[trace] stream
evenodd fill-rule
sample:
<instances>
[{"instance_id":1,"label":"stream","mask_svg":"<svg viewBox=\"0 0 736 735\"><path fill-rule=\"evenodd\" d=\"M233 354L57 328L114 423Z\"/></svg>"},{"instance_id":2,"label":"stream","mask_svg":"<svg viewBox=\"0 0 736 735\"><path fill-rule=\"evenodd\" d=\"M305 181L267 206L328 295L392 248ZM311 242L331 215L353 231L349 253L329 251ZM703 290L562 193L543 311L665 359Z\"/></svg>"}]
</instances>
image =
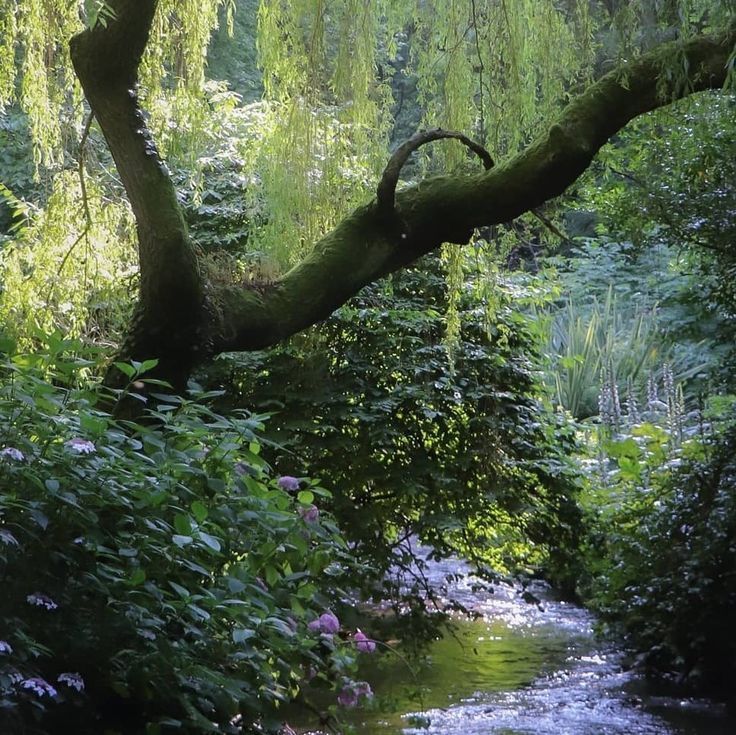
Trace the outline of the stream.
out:
<instances>
[{"instance_id":1,"label":"stream","mask_svg":"<svg viewBox=\"0 0 736 735\"><path fill-rule=\"evenodd\" d=\"M519 589L509 585L493 585L493 593L477 590L477 581L467 576L450 584L448 594L482 616L476 620L459 619L455 633L431 644L427 661L413 671L398 656L365 657L369 661L360 673L374 687L375 699L366 707L348 711L345 718L359 735L678 735L736 735L736 722L721 705L705 700L680 697L655 690L636 673L622 667L623 652L593 635L594 616L583 608L555 599L551 590L541 583L529 588L541 601L539 605L522 601ZM447 576L469 571L461 561L430 562L426 575L435 589L443 588ZM320 733L302 722L302 733Z\"/></svg>"}]
</instances>

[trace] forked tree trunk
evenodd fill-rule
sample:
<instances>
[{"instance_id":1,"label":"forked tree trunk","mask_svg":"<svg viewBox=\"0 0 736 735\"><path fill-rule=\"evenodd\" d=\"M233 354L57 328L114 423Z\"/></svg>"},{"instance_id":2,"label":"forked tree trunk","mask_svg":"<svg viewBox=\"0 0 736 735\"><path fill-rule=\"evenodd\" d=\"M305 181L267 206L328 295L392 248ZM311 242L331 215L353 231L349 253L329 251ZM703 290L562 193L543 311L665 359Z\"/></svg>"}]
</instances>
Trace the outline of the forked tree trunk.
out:
<instances>
[{"instance_id":1,"label":"forked tree trunk","mask_svg":"<svg viewBox=\"0 0 736 735\"><path fill-rule=\"evenodd\" d=\"M736 43L736 25L717 34L663 45L600 79L566 107L558 120L523 152L478 174L432 177L391 197L386 194L356 210L316 244L309 256L265 290L204 283L173 185L147 130L137 96L138 70L157 4L156 0L109 0L115 18L75 36L71 43L72 60L88 101L108 143L138 223L141 280L139 304L121 357L141 360L155 357L160 359L158 374L182 389L193 366L222 351L245 351L268 347L325 318L367 284L409 264L446 242L466 244L477 227L505 223L559 195L583 173L600 147L633 118L692 92L723 86L729 57ZM691 74L690 84L663 91L659 76L671 63L683 64L686 58Z\"/></svg>"}]
</instances>

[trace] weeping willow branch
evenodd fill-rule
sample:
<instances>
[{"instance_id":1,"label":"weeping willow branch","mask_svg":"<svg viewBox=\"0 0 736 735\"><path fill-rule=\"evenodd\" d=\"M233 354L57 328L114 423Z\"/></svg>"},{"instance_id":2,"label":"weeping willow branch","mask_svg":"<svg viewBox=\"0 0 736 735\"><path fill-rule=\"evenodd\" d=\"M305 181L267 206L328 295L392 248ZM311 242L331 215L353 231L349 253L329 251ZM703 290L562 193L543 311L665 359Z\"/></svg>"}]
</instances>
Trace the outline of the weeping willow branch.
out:
<instances>
[{"instance_id":1,"label":"weeping willow branch","mask_svg":"<svg viewBox=\"0 0 736 735\"><path fill-rule=\"evenodd\" d=\"M215 351L261 349L324 319L368 283L408 265L445 242L467 244L475 228L508 222L558 196L584 172L599 149L632 119L695 91L721 87L726 77L726 64L736 40L736 27L718 34L667 44L604 76L568 105L555 124L521 153L479 174L432 177L396 194L395 187L401 165L424 138L409 141L394 154L381 183L381 193L375 201L356 210L316 244L308 256L265 291L225 287L218 294L221 317L214 342ZM664 98L660 77L675 54L686 58L693 73L691 87L678 86ZM394 209L401 212L402 232L385 226L385 213ZM424 135L432 140L431 131Z\"/></svg>"},{"instance_id":2,"label":"weeping willow branch","mask_svg":"<svg viewBox=\"0 0 736 735\"><path fill-rule=\"evenodd\" d=\"M72 39L72 59L88 100L110 148L137 220L142 292L124 358L160 358L158 375L181 387L194 364L222 351L260 349L274 344L325 318L366 285L409 264L444 243L467 244L475 228L508 222L559 195L583 173L599 149L631 119L695 91L723 86L729 56L736 42L736 26L720 33L667 44L604 76L568 105L556 122L523 151L496 166L487 150L457 131L431 130L415 135L394 153L384 171L375 200L355 210L314 245L309 255L277 281L265 287L204 283L172 182L147 131L135 91L141 55L147 44L157 0L108 0L116 15L105 27L98 25ZM471 175L457 174L430 178L397 194L396 188L401 170L411 153L429 141L456 138L483 159L486 171ZM690 83L666 89L663 82L674 58L691 70ZM386 226L399 211L402 228Z\"/></svg>"}]
</instances>

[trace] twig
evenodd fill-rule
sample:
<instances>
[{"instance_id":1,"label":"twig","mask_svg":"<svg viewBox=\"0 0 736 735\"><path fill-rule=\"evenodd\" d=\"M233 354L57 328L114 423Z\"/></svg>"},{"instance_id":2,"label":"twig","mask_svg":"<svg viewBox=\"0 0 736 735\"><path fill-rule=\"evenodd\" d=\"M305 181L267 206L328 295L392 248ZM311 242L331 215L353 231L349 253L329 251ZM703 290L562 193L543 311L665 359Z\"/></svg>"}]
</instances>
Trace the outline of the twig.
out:
<instances>
[{"instance_id":1,"label":"twig","mask_svg":"<svg viewBox=\"0 0 736 735\"><path fill-rule=\"evenodd\" d=\"M484 80L484 65L480 47L479 32L477 18L476 4L475 0L471 0L472 19L475 39L476 53L478 61L479 81L479 114L480 118L479 133L481 140L485 140L485 127L484 104L483 92Z\"/></svg>"},{"instance_id":2,"label":"twig","mask_svg":"<svg viewBox=\"0 0 736 735\"><path fill-rule=\"evenodd\" d=\"M67 251L62 260L57 273L61 274L69 258L76 247L82 239L87 237L92 223L91 213L89 207L84 169L85 163L85 147L89 134L94 113L90 111L84 126L78 149L78 173L85 219L85 226L83 230Z\"/></svg>"}]
</instances>

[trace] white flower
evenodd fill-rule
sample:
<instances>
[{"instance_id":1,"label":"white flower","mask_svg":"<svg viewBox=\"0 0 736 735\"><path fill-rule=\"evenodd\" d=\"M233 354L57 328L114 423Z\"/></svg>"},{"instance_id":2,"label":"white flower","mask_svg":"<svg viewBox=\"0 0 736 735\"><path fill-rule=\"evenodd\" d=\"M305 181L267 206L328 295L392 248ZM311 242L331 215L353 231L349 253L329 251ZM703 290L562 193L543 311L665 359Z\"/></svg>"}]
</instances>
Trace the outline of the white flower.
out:
<instances>
[{"instance_id":1,"label":"white flower","mask_svg":"<svg viewBox=\"0 0 736 735\"><path fill-rule=\"evenodd\" d=\"M57 690L51 685L43 679L38 677L31 678L21 681L21 687L25 689L29 689L39 696L45 696L45 695L53 697L57 695Z\"/></svg>"},{"instance_id":2,"label":"white flower","mask_svg":"<svg viewBox=\"0 0 736 735\"><path fill-rule=\"evenodd\" d=\"M20 462L24 461L25 457L22 451L14 447L7 446L0 451L0 456L9 458L15 461Z\"/></svg>"},{"instance_id":3,"label":"white flower","mask_svg":"<svg viewBox=\"0 0 736 735\"><path fill-rule=\"evenodd\" d=\"M97 452L93 442L77 437L75 437L65 442L65 446L72 451L78 454L91 454Z\"/></svg>"},{"instance_id":4,"label":"white flower","mask_svg":"<svg viewBox=\"0 0 736 735\"><path fill-rule=\"evenodd\" d=\"M84 689L84 681L80 674L75 672L63 672L57 677L57 681L70 687L80 692Z\"/></svg>"},{"instance_id":5,"label":"white flower","mask_svg":"<svg viewBox=\"0 0 736 735\"><path fill-rule=\"evenodd\" d=\"M0 654L10 654L14 651L13 650L9 643L3 640L0 640Z\"/></svg>"},{"instance_id":6,"label":"white flower","mask_svg":"<svg viewBox=\"0 0 736 735\"><path fill-rule=\"evenodd\" d=\"M54 610L58 608L58 606L51 598L44 594L40 593L34 593L29 595L28 595L26 599L29 604L40 607L43 607L48 610Z\"/></svg>"}]
</instances>

